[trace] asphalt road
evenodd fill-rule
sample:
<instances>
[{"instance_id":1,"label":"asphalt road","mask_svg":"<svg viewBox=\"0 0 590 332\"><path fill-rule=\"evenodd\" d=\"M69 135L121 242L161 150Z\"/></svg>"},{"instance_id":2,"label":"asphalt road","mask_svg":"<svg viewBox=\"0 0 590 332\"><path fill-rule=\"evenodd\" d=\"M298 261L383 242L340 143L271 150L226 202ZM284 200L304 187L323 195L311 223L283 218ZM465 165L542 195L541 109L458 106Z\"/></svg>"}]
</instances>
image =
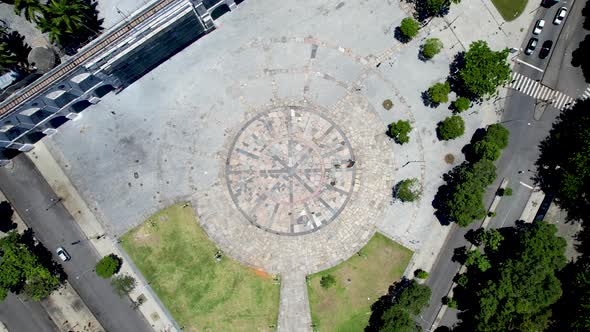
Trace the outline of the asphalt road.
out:
<instances>
[{"instance_id":1,"label":"asphalt road","mask_svg":"<svg viewBox=\"0 0 590 332\"><path fill-rule=\"evenodd\" d=\"M0 303L0 320L6 327L10 331L16 331L54 332L59 331L48 315L40 304L36 302L22 300L13 294L9 294L7 298Z\"/></svg>"},{"instance_id":2,"label":"asphalt road","mask_svg":"<svg viewBox=\"0 0 590 332\"><path fill-rule=\"evenodd\" d=\"M535 109L544 106L535 103L534 98L510 89L506 98L497 102L505 102L504 111L501 122L510 132L510 142L497 164L498 174L497 180L489 189L485 197L485 206L489 206L503 178L509 179L509 187L513 188L513 196L501 200L496 210L497 216L491 220L490 227L496 228L513 226L520 216L534 185L535 163L539 155L538 145L547 135L559 111L550 106L546 107L539 117L535 121ZM562 2L549 8L539 7L529 29L529 35L523 42L523 51L532 33L533 27L538 19L545 19L546 23L542 33L538 36L539 42L536 52L528 56L520 52L515 56L530 65L518 62L514 70L532 79L541 80L545 84L576 98L586 86L580 69L571 66L571 53L587 32L582 27L581 10L586 2L582 0L577 0L570 9L571 0ZM441 298L447 294L452 284L452 279L458 271L460 265L451 261L454 249L468 244L463 235L470 229L480 228L481 221L477 221L470 228L462 229L454 225L443 247L427 281L432 290L431 304L423 312L419 322L425 330L429 331L442 305ZM540 47L545 40L554 40L554 47L550 58L542 59L538 57ZM568 18L560 25L553 25L552 21L558 9L563 6L569 7ZM439 325L451 326L457 322L457 311L450 309L445 314Z\"/></svg>"},{"instance_id":3,"label":"asphalt road","mask_svg":"<svg viewBox=\"0 0 590 332\"><path fill-rule=\"evenodd\" d=\"M57 247L62 246L71 254L72 260L61 264L68 276L68 280L107 331L151 331L152 329L140 313L132 308L129 297L121 298L114 293L109 281L98 277L92 270L99 258L97 254L85 237L72 217L59 201L45 180L26 156L22 154L13 160L13 167L0 168L0 187L15 209L29 226L34 230L36 238L50 250L54 252ZM72 242L80 240L79 244L71 245ZM20 330L16 331L37 331L28 329ZM54 256L55 261L59 261L58 257ZM25 315L24 310L20 315Z\"/></svg>"}]
</instances>

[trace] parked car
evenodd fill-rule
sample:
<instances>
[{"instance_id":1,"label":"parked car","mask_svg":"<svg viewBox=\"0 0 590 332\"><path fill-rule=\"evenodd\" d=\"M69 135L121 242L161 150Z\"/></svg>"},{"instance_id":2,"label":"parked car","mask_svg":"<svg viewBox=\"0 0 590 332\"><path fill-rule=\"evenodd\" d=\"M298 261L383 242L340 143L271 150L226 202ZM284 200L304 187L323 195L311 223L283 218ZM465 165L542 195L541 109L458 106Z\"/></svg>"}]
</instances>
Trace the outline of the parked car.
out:
<instances>
[{"instance_id":1,"label":"parked car","mask_svg":"<svg viewBox=\"0 0 590 332\"><path fill-rule=\"evenodd\" d=\"M554 24L558 25L562 23L566 16L567 12L567 8L565 7L561 7L558 11L553 22Z\"/></svg>"},{"instance_id":2,"label":"parked car","mask_svg":"<svg viewBox=\"0 0 590 332\"><path fill-rule=\"evenodd\" d=\"M71 257L67 251L62 247L58 247L56 250L56 252L58 256L61 260L65 262L70 260L71 258Z\"/></svg>"},{"instance_id":3,"label":"parked car","mask_svg":"<svg viewBox=\"0 0 590 332\"><path fill-rule=\"evenodd\" d=\"M545 59L550 53L553 43L551 40L546 40L542 45L542 47L540 51L539 56L541 59Z\"/></svg>"},{"instance_id":4,"label":"parked car","mask_svg":"<svg viewBox=\"0 0 590 332\"><path fill-rule=\"evenodd\" d=\"M525 54L530 55L533 53L538 43L538 39L536 38L531 38L529 41L525 50Z\"/></svg>"},{"instance_id":5,"label":"parked car","mask_svg":"<svg viewBox=\"0 0 590 332\"><path fill-rule=\"evenodd\" d=\"M541 19L536 22L533 32L533 34L538 35L542 32L543 29L546 21Z\"/></svg>"}]
</instances>

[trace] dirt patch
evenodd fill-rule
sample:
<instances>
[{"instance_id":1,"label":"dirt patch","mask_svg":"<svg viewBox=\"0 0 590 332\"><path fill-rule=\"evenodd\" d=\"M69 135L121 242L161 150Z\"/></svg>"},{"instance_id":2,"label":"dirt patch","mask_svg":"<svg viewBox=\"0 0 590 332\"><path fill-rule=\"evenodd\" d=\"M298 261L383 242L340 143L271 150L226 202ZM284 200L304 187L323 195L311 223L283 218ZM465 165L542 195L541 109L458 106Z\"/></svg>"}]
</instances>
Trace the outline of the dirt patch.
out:
<instances>
[{"instance_id":1,"label":"dirt patch","mask_svg":"<svg viewBox=\"0 0 590 332\"><path fill-rule=\"evenodd\" d=\"M272 278L272 275L271 275L264 271L259 269L252 269L256 275L263 278L268 279Z\"/></svg>"}]
</instances>

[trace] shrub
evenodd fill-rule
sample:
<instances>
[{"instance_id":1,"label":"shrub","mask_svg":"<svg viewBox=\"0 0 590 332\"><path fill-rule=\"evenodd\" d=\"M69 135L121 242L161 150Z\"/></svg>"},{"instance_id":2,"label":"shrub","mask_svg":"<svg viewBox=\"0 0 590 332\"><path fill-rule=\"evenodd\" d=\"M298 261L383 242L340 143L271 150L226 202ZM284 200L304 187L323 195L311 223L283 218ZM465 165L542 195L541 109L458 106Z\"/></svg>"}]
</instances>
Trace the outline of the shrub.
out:
<instances>
[{"instance_id":1,"label":"shrub","mask_svg":"<svg viewBox=\"0 0 590 332\"><path fill-rule=\"evenodd\" d=\"M114 275L119 269L122 263L121 259L117 255L112 254L102 258L96 265L95 268L96 274L101 277L106 279Z\"/></svg>"},{"instance_id":2,"label":"shrub","mask_svg":"<svg viewBox=\"0 0 590 332\"><path fill-rule=\"evenodd\" d=\"M410 17L409 17L402 19L400 26L400 31L403 36L409 39L411 39L417 35L419 30L419 23L414 19Z\"/></svg>"},{"instance_id":3,"label":"shrub","mask_svg":"<svg viewBox=\"0 0 590 332\"><path fill-rule=\"evenodd\" d=\"M501 150L499 146L495 143L491 141L486 140L482 140L477 142L473 145L475 155L478 160L484 159L488 160L493 161L497 160L501 154Z\"/></svg>"},{"instance_id":4,"label":"shrub","mask_svg":"<svg viewBox=\"0 0 590 332\"><path fill-rule=\"evenodd\" d=\"M428 94L432 102L437 104L444 103L448 102L448 95L450 92L450 84L447 82L443 83L437 83L432 86L428 89Z\"/></svg>"},{"instance_id":5,"label":"shrub","mask_svg":"<svg viewBox=\"0 0 590 332\"><path fill-rule=\"evenodd\" d=\"M471 104L471 102L468 98L464 97L459 97L453 102L452 106L454 110L455 111L460 113L470 108Z\"/></svg>"},{"instance_id":6,"label":"shrub","mask_svg":"<svg viewBox=\"0 0 590 332\"><path fill-rule=\"evenodd\" d=\"M114 277L111 281L111 284L116 294L122 297L123 296L128 294L134 289L136 285L136 281L133 277L128 275L123 275L125 276L118 276Z\"/></svg>"},{"instance_id":7,"label":"shrub","mask_svg":"<svg viewBox=\"0 0 590 332\"><path fill-rule=\"evenodd\" d=\"M503 195L506 196L512 196L513 190L512 192L512 188L508 187L503 190Z\"/></svg>"},{"instance_id":8,"label":"shrub","mask_svg":"<svg viewBox=\"0 0 590 332\"><path fill-rule=\"evenodd\" d=\"M395 190L395 196L403 202L410 202L414 201L419 198L420 194L421 194L418 179L413 178L411 179L406 179L401 181L396 185Z\"/></svg>"},{"instance_id":9,"label":"shrub","mask_svg":"<svg viewBox=\"0 0 590 332\"><path fill-rule=\"evenodd\" d=\"M336 280L334 276L330 274L326 274L321 277L320 282L321 287L325 289L328 289L336 285Z\"/></svg>"},{"instance_id":10,"label":"shrub","mask_svg":"<svg viewBox=\"0 0 590 332\"><path fill-rule=\"evenodd\" d=\"M451 308L452 308L456 309L458 305L455 299L451 297L445 296L442 301L443 303L444 304Z\"/></svg>"},{"instance_id":11,"label":"shrub","mask_svg":"<svg viewBox=\"0 0 590 332\"><path fill-rule=\"evenodd\" d=\"M415 271L414 274L415 277L421 279L427 279L429 275L429 273L421 269L419 269Z\"/></svg>"},{"instance_id":12,"label":"shrub","mask_svg":"<svg viewBox=\"0 0 590 332\"><path fill-rule=\"evenodd\" d=\"M389 133L396 143L403 144L409 142L409 138L408 134L412 131L412 127L409 121L399 120L399 121L391 123Z\"/></svg>"},{"instance_id":13,"label":"shrub","mask_svg":"<svg viewBox=\"0 0 590 332\"><path fill-rule=\"evenodd\" d=\"M443 43L437 38L428 38L422 46L422 54L426 59L430 59L440 52L443 46Z\"/></svg>"},{"instance_id":14,"label":"shrub","mask_svg":"<svg viewBox=\"0 0 590 332\"><path fill-rule=\"evenodd\" d=\"M383 101L382 105L384 109L389 110L393 107L393 102L389 99L387 99Z\"/></svg>"},{"instance_id":15,"label":"shrub","mask_svg":"<svg viewBox=\"0 0 590 332\"><path fill-rule=\"evenodd\" d=\"M443 121L439 123L437 129L438 135L441 140L451 140L459 137L463 135L465 129L463 120L460 116L454 115L449 117L448 117Z\"/></svg>"}]
</instances>

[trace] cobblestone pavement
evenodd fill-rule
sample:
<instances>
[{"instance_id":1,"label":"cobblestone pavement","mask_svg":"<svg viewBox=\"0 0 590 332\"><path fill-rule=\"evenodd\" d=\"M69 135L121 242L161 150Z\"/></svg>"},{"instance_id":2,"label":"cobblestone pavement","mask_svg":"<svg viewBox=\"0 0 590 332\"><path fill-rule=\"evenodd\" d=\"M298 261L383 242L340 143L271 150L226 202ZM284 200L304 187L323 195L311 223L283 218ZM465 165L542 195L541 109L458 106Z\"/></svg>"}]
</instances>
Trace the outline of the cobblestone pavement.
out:
<instances>
[{"instance_id":1,"label":"cobblestone pavement","mask_svg":"<svg viewBox=\"0 0 590 332\"><path fill-rule=\"evenodd\" d=\"M446 103L434 110L423 105L420 93L448 76L449 64L461 45L444 20L433 20L412 43L401 44L393 38L393 29L407 15L398 2L374 0L355 2L301 0L285 2L247 1L218 21L220 28L190 46L117 95L109 95L46 142L51 152L111 236L118 236L163 207L184 200L191 200L204 229L225 253L251 266L282 275L283 281L279 329L299 331L308 329L309 313L297 312L308 308L304 275L331 267L355 254L377 230L419 253L411 265L428 269L448 231L435 220L431 203L444 173L463 159L459 151L476 128L496 120L498 108L491 101L462 114L466 124L466 135L456 140L441 143L436 137L436 124L451 114ZM391 187L404 178L418 178L424 191L420 200L409 205L391 201ZM389 122L408 119L413 125L409 144L395 145L385 134ZM425 63L417 58L420 45L426 37L439 37L445 44L444 52ZM394 106L389 112L381 106L384 99L392 99ZM454 164L445 163L446 154L454 154Z\"/></svg>"}]
</instances>

